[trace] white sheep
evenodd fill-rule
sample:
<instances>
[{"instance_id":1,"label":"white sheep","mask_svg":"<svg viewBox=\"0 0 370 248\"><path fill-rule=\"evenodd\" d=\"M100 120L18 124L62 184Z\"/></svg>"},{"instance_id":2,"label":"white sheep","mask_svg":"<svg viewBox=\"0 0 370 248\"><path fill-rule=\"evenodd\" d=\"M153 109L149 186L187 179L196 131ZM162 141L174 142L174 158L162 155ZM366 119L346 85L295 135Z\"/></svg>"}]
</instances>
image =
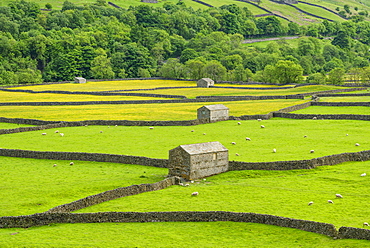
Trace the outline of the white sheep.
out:
<instances>
[{"instance_id":1,"label":"white sheep","mask_svg":"<svg viewBox=\"0 0 370 248\"><path fill-rule=\"evenodd\" d=\"M234 155L239 156L241 156L237 153Z\"/></svg>"},{"instance_id":2,"label":"white sheep","mask_svg":"<svg viewBox=\"0 0 370 248\"><path fill-rule=\"evenodd\" d=\"M236 142L231 142L232 145L236 145Z\"/></svg>"},{"instance_id":3,"label":"white sheep","mask_svg":"<svg viewBox=\"0 0 370 248\"><path fill-rule=\"evenodd\" d=\"M304 135L304 138L307 138L307 135Z\"/></svg>"},{"instance_id":4,"label":"white sheep","mask_svg":"<svg viewBox=\"0 0 370 248\"><path fill-rule=\"evenodd\" d=\"M344 197L340 194L339 194L334 195L338 198L342 198Z\"/></svg>"},{"instance_id":5,"label":"white sheep","mask_svg":"<svg viewBox=\"0 0 370 248\"><path fill-rule=\"evenodd\" d=\"M365 223L364 221L363 226L369 226L369 225L366 221Z\"/></svg>"},{"instance_id":6,"label":"white sheep","mask_svg":"<svg viewBox=\"0 0 370 248\"><path fill-rule=\"evenodd\" d=\"M200 194L198 192L194 192L190 195L194 196L198 196Z\"/></svg>"},{"instance_id":7,"label":"white sheep","mask_svg":"<svg viewBox=\"0 0 370 248\"><path fill-rule=\"evenodd\" d=\"M203 135L206 135L206 133L203 133Z\"/></svg>"},{"instance_id":8,"label":"white sheep","mask_svg":"<svg viewBox=\"0 0 370 248\"><path fill-rule=\"evenodd\" d=\"M56 130L55 133L59 133L59 130Z\"/></svg>"},{"instance_id":9,"label":"white sheep","mask_svg":"<svg viewBox=\"0 0 370 248\"><path fill-rule=\"evenodd\" d=\"M262 121L262 119L257 119L258 121Z\"/></svg>"},{"instance_id":10,"label":"white sheep","mask_svg":"<svg viewBox=\"0 0 370 248\"><path fill-rule=\"evenodd\" d=\"M278 152L277 151L274 147L273 152L274 153Z\"/></svg>"},{"instance_id":11,"label":"white sheep","mask_svg":"<svg viewBox=\"0 0 370 248\"><path fill-rule=\"evenodd\" d=\"M150 130L154 129L154 127L149 127Z\"/></svg>"},{"instance_id":12,"label":"white sheep","mask_svg":"<svg viewBox=\"0 0 370 248\"><path fill-rule=\"evenodd\" d=\"M47 133L42 133L42 135L47 135Z\"/></svg>"},{"instance_id":13,"label":"white sheep","mask_svg":"<svg viewBox=\"0 0 370 248\"><path fill-rule=\"evenodd\" d=\"M58 164L54 164L53 167L56 167L57 165Z\"/></svg>"},{"instance_id":14,"label":"white sheep","mask_svg":"<svg viewBox=\"0 0 370 248\"><path fill-rule=\"evenodd\" d=\"M103 131L100 131L100 133L103 133Z\"/></svg>"},{"instance_id":15,"label":"white sheep","mask_svg":"<svg viewBox=\"0 0 370 248\"><path fill-rule=\"evenodd\" d=\"M194 183L193 179L192 181L189 182Z\"/></svg>"},{"instance_id":16,"label":"white sheep","mask_svg":"<svg viewBox=\"0 0 370 248\"><path fill-rule=\"evenodd\" d=\"M355 146L360 146L360 144L358 143L356 143Z\"/></svg>"},{"instance_id":17,"label":"white sheep","mask_svg":"<svg viewBox=\"0 0 370 248\"><path fill-rule=\"evenodd\" d=\"M118 125L115 125L116 128Z\"/></svg>"},{"instance_id":18,"label":"white sheep","mask_svg":"<svg viewBox=\"0 0 370 248\"><path fill-rule=\"evenodd\" d=\"M328 200L328 204L329 203L333 204L334 202L332 200Z\"/></svg>"},{"instance_id":19,"label":"white sheep","mask_svg":"<svg viewBox=\"0 0 370 248\"><path fill-rule=\"evenodd\" d=\"M366 173L362 173L361 175L362 177L368 175Z\"/></svg>"},{"instance_id":20,"label":"white sheep","mask_svg":"<svg viewBox=\"0 0 370 248\"><path fill-rule=\"evenodd\" d=\"M194 130L191 130L191 132L194 132Z\"/></svg>"},{"instance_id":21,"label":"white sheep","mask_svg":"<svg viewBox=\"0 0 370 248\"><path fill-rule=\"evenodd\" d=\"M310 150L310 153L314 153L314 150Z\"/></svg>"},{"instance_id":22,"label":"white sheep","mask_svg":"<svg viewBox=\"0 0 370 248\"><path fill-rule=\"evenodd\" d=\"M248 141L251 141L251 138L248 137L244 138Z\"/></svg>"},{"instance_id":23,"label":"white sheep","mask_svg":"<svg viewBox=\"0 0 370 248\"><path fill-rule=\"evenodd\" d=\"M261 125L261 128L265 128L265 126L263 125Z\"/></svg>"},{"instance_id":24,"label":"white sheep","mask_svg":"<svg viewBox=\"0 0 370 248\"><path fill-rule=\"evenodd\" d=\"M62 133L58 134L62 137L64 136L64 133Z\"/></svg>"},{"instance_id":25,"label":"white sheep","mask_svg":"<svg viewBox=\"0 0 370 248\"><path fill-rule=\"evenodd\" d=\"M236 123L239 125L241 125L241 122Z\"/></svg>"},{"instance_id":26,"label":"white sheep","mask_svg":"<svg viewBox=\"0 0 370 248\"><path fill-rule=\"evenodd\" d=\"M345 135L348 136L348 134Z\"/></svg>"},{"instance_id":27,"label":"white sheep","mask_svg":"<svg viewBox=\"0 0 370 248\"><path fill-rule=\"evenodd\" d=\"M184 186L184 184L180 182L179 184L180 186Z\"/></svg>"},{"instance_id":28,"label":"white sheep","mask_svg":"<svg viewBox=\"0 0 370 248\"><path fill-rule=\"evenodd\" d=\"M187 184L183 185L186 187L189 186L188 182Z\"/></svg>"},{"instance_id":29,"label":"white sheep","mask_svg":"<svg viewBox=\"0 0 370 248\"><path fill-rule=\"evenodd\" d=\"M70 165L74 165L74 162L70 162Z\"/></svg>"},{"instance_id":30,"label":"white sheep","mask_svg":"<svg viewBox=\"0 0 370 248\"><path fill-rule=\"evenodd\" d=\"M318 117L313 117L313 120L316 120L317 118Z\"/></svg>"},{"instance_id":31,"label":"white sheep","mask_svg":"<svg viewBox=\"0 0 370 248\"><path fill-rule=\"evenodd\" d=\"M313 204L315 202L311 201L308 203L309 206Z\"/></svg>"}]
</instances>

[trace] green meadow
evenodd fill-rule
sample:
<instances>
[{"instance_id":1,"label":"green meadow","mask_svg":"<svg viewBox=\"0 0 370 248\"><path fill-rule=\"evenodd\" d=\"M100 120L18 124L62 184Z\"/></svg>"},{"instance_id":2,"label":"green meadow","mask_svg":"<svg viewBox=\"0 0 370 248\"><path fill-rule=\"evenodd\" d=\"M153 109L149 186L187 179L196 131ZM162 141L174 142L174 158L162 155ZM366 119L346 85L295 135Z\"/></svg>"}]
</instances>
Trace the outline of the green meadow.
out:
<instances>
[{"instance_id":1,"label":"green meadow","mask_svg":"<svg viewBox=\"0 0 370 248\"><path fill-rule=\"evenodd\" d=\"M243 121L238 126L237 121L229 121L193 126L156 126L153 130L146 126L89 126L61 128L4 135L0 135L0 143L2 148L8 148L43 151L57 151L103 153L142 156L168 159L168 151L180 145L216 141L221 142L229 151L229 159L233 160L250 162L265 161L278 161L308 159L346 152L356 152L364 150L370 150L370 139L366 134L370 128L370 122L347 120L292 120L276 118L259 122L257 120ZM65 134L62 138L55 130ZM246 141L246 137L250 137L251 141ZM315 153L310 153L310 150L315 150ZM275 147L276 153L271 152ZM354 146L357 142L361 146ZM262 123L266 128L261 128ZM235 141L236 145L230 143Z\"/></svg>"},{"instance_id":2,"label":"green meadow","mask_svg":"<svg viewBox=\"0 0 370 248\"><path fill-rule=\"evenodd\" d=\"M42 151L62 151L119 154L167 159L169 150L181 145L214 141L220 141L229 151L229 160L251 162L301 160L348 152L370 150L370 140L368 134L370 122L350 120L299 120L275 118L268 120L228 121L192 126L154 126L153 130L146 126L87 126L59 128L0 135L0 148ZM344 226L363 228L363 222L369 222L370 211L368 207L370 182L362 173L370 173L370 161L344 163L332 166L323 166L310 170L273 171L259 170L231 171L193 182L187 187L175 185L165 189L121 198L76 211L82 213L92 212L127 211L147 212L154 211L226 211L260 213L334 224L337 228ZM335 240L329 237L289 228L249 223L218 222L194 223L171 222L167 223L124 223L52 224L40 227L0 229L0 247L234 247L370 247L368 240ZM44 212L53 207L106 191L135 184L159 182L167 176L169 169L126 164L80 161L64 161L21 158L0 157L0 173L2 177L0 187L0 216L18 216ZM203 105L222 103L230 108L230 115L237 116L256 114L264 114L308 101L308 97L304 100L291 99L201 103L153 104L130 104L67 106L0 106L0 117L66 121L87 120L187 120L196 119L196 110ZM160 89L147 91L156 94L180 94L191 98L201 95L283 95L315 92L342 88L328 85L266 90L239 89L234 85L224 85L234 87L230 89ZM83 85L69 84L21 87L30 90L105 91L130 89L192 86L195 82L157 82L153 81L133 82L90 82ZM55 101L77 101L117 99L144 99L140 97L118 97L0 92L0 102ZM316 113L342 113L369 114L367 107L324 107L314 106L296 112ZM321 98L322 101L367 101L368 97L358 97ZM23 125L0 123L0 129L16 128ZM192 197L191 192L199 192L198 197ZM248 85L247 87L267 87L259 85ZM335 198L335 194L342 194L343 198ZM311 200L314 204L308 205Z\"/></svg>"}]
</instances>

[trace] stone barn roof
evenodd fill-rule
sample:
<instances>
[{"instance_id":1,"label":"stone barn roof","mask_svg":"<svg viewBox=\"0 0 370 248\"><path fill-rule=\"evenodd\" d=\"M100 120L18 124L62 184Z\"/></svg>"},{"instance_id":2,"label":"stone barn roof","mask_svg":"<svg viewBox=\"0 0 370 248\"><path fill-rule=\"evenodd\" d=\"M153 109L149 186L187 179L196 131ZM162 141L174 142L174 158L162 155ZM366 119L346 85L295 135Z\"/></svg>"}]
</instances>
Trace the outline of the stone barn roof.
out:
<instances>
[{"instance_id":1,"label":"stone barn roof","mask_svg":"<svg viewBox=\"0 0 370 248\"><path fill-rule=\"evenodd\" d=\"M216 141L217 142L210 142L194 144L185 145L181 145L178 147L180 147L189 154L192 155L198 154L209 153L224 151L228 151L228 149L223 146L220 142Z\"/></svg>"},{"instance_id":2,"label":"stone barn roof","mask_svg":"<svg viewBox=\"0 0 370 248\"><path fill-rule=\"evenodd\" d=\"M211 111L214 110L224 110L229 108L222 104L215 104L213 105L206 105L201 108L206 108Z\"/></svg>"}]
</instances>

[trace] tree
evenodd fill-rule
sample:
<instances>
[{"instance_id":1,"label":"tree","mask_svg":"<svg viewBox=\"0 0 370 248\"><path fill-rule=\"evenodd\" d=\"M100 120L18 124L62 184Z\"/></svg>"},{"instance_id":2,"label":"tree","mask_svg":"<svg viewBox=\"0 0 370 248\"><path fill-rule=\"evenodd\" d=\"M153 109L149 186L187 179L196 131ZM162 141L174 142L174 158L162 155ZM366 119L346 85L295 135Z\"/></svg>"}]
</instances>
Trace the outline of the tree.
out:
<instances>
[{"instance_id":1,"label":"tree","mask_svg":"<svg viewBox=\"0 0 370 248\"><path fill-rule=\"evenodd\" d=\"M175 58L170 58L159 70L159 75L166 78L183 78L185 74L185 68L183 64L179 62L179 59Z\"/></svg>"},{"instance_id":2,"label":"tree","mask_svg":"<svg viewBox=\"0 0 370 248\"><path fill-rule=\"evenodd\" d=\"M344 78L345 74L345 70L342 68L335 68L329 72L328 75L328 81L330 84L339 85L343 83Z\"/></svg>"},{"instance_id":3,"label":"tree","mask_svg":"<svg viewBox=\"0 0 370 248\"><path fill-rule=\"evenodd\" d=\"M115 78L115 74L112 69L111 65L110 58L107 57L107 55L99 55L92 60L91 65L91 74L93 78L98 79L111 79Z\"/></svg>"},{"instance_id":4,"label":"tree","mask_svg":"<svg viewBox=\"0 0 370 248\"><path fill-rule=\"evenodd\" d=\"M314 73L307 77L307 83L314 84L325 84L326 80L325 74L324 76L322 73Z\"/></svg>"},{"instance_id":5,"label":"tree","mask_svg":"<svg viewBox=\"0 0 370 248\"><path fill-rule=\"evenodd\" d=\"M189 75L190 79L201 79L203 76L203 69L205 65L206 64L202 61L198 59L192 59L194 60L189 60L185 63L186 67L187 74Z\"/></svg>"},{"instance_id":6,"label":"tree","mask_svg":"<svg viewBox=\"0 0 370 248\"><path fill-rule=\"evenodd\" d=\"M224 80L224 78L226 74L226 69L219 61L213 60L208 62L207 62L203 69L203 72L204 76L212 79L218 81Z\"/></svg>"},{"instance_id":7,"label":"tree","mask_svg":"<svg viewBox=\"0 0 370 248\"><path fill-rule=\"evenodd\" d=\"M274 71L277 82L281 84L295 84L301 82L303 79L303 69L300 65L288 60L281 60L277 62L277 63L274 67Z\"/></svg>"},{"instance_id":8,"label":"tree","mask_svg":"<svg viewBox=\"0 0 370 248\"><path fill-rule=\"evenodd\" d=\"M247 82L248 81L252 78L253 74L251 70L247 68L244 68L243 65L237 65L233 72L233 81Z\"/></svg>"}]
</instances>

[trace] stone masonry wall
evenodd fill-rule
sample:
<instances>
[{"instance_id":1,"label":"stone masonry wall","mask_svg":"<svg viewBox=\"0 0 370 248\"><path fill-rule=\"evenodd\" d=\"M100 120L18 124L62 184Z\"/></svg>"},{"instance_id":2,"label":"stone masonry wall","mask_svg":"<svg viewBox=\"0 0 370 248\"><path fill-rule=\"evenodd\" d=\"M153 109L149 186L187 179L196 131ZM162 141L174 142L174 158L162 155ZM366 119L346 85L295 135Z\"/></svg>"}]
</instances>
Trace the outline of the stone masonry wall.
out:
<instances>
[{"instance_id":1,"label":"stone masonry wall","mask_svg":"<svg viewBox=\"0 0 370 248\"><path fill-rule=\"evenodd\" d=\"M168 168L168 159L158 159L138 156L120 155L112 154L94 153L72 152L59 152L37 151L22 150L12 149L4 149L0 148L0 156L16 157L27 158L42 159L59 160L66 160L73 161L77 160L86 161L107 162L128 164L132 164L150 166L162 168Z\"/></svg>"},{"instance_id":2,"label":"stone masonry wall","mask_svg":"<svg viewBox=\"0 0 370 248\"><path fill-rule=\"evenodd\" d=\"M220 211L210 211L206 212L112 212L90 213L44 213L25 216L9 217L0 217L0 227L5 228L22 227L26 227L46 225L53 223L91 223L114 222L201 222L228 221L239 222L245 222L258 223L299 229L306 231L325 235L333 237L337 237L337 231L333 225L329 224L311 221L288 218L264 214L248 213L240 213Z\"/></svg>"},{"instance_id":3,"label":"stone masonry wall","mask_svg":"<svg viewBox=\"0 0 370 248\"><path fill-rule=\"evenodd\" d=\"M173 185L176 185L180 183L180 178L176 177L170 177L156 183L148 184L133 185L103 192L98 194L89 196L70 203L58 206L51 209L44 213L55 213L70 212L74 211L88 207L108 201L124 197L138 194L146 192L154 191L163 189Z\"/></svg>"}]
</instances>

